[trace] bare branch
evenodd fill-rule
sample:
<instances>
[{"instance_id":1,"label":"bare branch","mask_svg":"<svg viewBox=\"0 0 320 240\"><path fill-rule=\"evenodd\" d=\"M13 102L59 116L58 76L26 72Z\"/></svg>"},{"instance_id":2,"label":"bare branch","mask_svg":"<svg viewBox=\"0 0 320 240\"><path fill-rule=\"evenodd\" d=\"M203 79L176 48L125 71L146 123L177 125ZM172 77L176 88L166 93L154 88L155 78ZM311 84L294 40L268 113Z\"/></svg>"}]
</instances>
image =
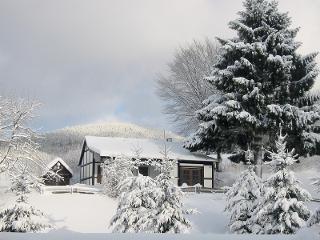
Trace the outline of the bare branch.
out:
<instances>
[{"instance_id":1,"label":"bare branch","mask_svg":"<svg viewBox=\"0 0 320 240\"><path fill-rule=\"evenodd\" d=\"M177 129L180 133L187 134L194 131L197 127L199 122L197 120L195 112L203 107L203 101L213 94L217 92L213 86L205 78L210 75L216 62L219 51L219 47L218 43L206 39L204 42L195 41L185 48L180 47L175 54L172 62L168 64L168 75L160 75L157 80L158 86L157 93L161 99L165 101L164 111L176 125Z\"/></svg>"}]
</instances>

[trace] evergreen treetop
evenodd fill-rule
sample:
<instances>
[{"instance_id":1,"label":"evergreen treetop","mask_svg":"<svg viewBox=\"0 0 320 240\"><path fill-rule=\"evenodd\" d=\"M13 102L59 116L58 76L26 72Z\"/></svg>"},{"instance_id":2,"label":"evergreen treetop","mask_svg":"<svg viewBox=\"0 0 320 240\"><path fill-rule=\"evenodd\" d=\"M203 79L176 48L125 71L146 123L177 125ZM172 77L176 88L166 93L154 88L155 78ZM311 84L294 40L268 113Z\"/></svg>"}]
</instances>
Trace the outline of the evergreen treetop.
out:
<instances>
[{"instance_id":1,"label":"evergreen treetop","mask_svg":"<svg viewBox=\"0 0 320 240\"><path fill-rule=\"evenodd\" d=\"M222 46L222 50L219 61L215 66L212 76L207 79L222 93L209 97L204 103L205 107L197 112L198 119L202 122L195 134L190 137L185 146L192 150L216 150L222 146L229 149L233 145L239 146L244 150L249 143L254 148L271 142L275 137L279 124L283 125L283 129L288 135L288 146L296 148L298 153L303 153L314 146L310 138L311 126L320 116L314 109L314 104L318 97L312 97L308 94L318 74L315 58L318 53L313 53L303 56L296 51L301 44L294 40L299 29L290 27L291 21L287 13L279 12L276 1L260 0L244 0L244 10L239 12L239 18L228 25L237 32L237 37L230 39L219 39Z\"/></svg>"}]
</instances>

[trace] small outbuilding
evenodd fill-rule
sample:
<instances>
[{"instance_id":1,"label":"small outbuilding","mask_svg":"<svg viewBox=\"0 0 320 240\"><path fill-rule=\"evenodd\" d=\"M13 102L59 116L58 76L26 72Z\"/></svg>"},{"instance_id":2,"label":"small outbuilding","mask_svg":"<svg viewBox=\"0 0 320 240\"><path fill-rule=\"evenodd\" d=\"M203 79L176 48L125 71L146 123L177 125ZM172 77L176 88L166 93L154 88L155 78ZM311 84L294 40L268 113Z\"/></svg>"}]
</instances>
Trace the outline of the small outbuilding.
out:
<instances>
[{"instance_id":1,"label":"small outbuilding","mask_svg":"<svg viewBox=\"0 0 320 240\"><path fill-rule=\"evenodd\" d=\"M183 143L178 141L174 141L171 139L168 141L157 139L128 138L110 137L105 137L85 136L79 163L80 171L80 183L91 185L93 185L101 183L103 177L101 164L107 159L111 159L123 155L130 158L135 159L137 150L141 151L139 152L140 159L153 159L155 160L163 158L163 152L164 144L169 151L168 157L176 162L172 174L172 178L175 184L179 186L186 184L190 186L200 184L205 188L214 189L214 173L217 160L204 154L189 151L183 147ZM156 169L154 167L146 165L142 165L138 167L139 173L146 176L154 177L158 174Z\"/></svg>"},{"instance_id":2,"label":"small outbuilding","mask_svg":"<svg viewBox=\"0 0 320 240\"><path fill-rule=\"evenodd\" d=\"M50 162L47 166L47 169L59 175L62 178L56 179L48 176L48 173L44 174L44 184L49 186L53 186L70 185L70 179L71 179L73 175L73 171L72 170L65 161L64 161L60 158L56 158Z\"/></svg>"}]
</instances>

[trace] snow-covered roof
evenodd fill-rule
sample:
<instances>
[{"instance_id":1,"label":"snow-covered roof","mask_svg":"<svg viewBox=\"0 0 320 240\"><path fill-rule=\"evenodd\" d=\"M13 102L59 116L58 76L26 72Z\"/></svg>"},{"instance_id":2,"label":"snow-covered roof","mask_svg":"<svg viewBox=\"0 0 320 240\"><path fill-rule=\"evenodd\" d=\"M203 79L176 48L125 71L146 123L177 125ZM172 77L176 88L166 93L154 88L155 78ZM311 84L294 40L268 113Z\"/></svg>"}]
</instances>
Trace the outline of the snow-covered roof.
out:
<instances>
[{"instance_id":1,"label":"snow-covered roof","mask_svg":"<svg viewBox=\"0 0 320 240\"><path fill-rule=\"evenodd\" d=\"M158 139L129 138L109 137L104 137L86 136L85 141L89 149L105 157L115 157L120 155L124 155L130 157L136 157L139 151L139 158L156 158L160 159L164 157L163 153L165 144L168 151L168 158L178 160L203 161L215 161L215 159L209 157L203 154L189 151L182 147L183 143L175 141L171 142Z\"/></svg>"},{"instance_id":2,"label":"snow-covered roof","mask_svg":"<svg viewBox=\"0 0 320 240\"><path fill-rule=\"evenodd\" d=\"M51 161L51 162L47 164L47 169L51 169L56 163L60 162L60 164L62 164L73 176L73 172L72 170L64 160L60 158L55 158L55 159Z\"/></svg>"}]
</instances>

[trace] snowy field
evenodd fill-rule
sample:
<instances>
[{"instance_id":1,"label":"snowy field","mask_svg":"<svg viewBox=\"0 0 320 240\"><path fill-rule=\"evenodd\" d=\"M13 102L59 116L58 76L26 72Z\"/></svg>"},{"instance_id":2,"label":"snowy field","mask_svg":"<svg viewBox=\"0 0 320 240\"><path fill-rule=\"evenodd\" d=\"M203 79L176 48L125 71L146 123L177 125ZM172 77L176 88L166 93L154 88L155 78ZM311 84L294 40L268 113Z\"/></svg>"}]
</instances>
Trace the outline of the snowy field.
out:
<instances>
[{"instance_id":1,"label":"snowy field","mask_svg":"<svg viewBox=\"0 0 320 240\"><path fill-rule=\"evenodd\" d=\"M301 239L305 240L314 239L319 239L320 228L316 226L310 229L302 229L295 235L288 236L278 235L267 236L259 235L231 235L228 231L228 216L223 210L225 206L225 198L223 194L213 193L215 194L203 193L199 194L189 193L185 195L184 201L187 208L196 208L201 213L193 215L186 216L192 222L192 228L189 234L178 235L162 234L111 234L108 225L111 218L116 211L117 201L100 194L72 194L68 193L60 194L43 194L33 193L30 197L30 202L45 213L47 213L51 223L55 228L48 233L32 234L0 233L0 240L23 239L30 239L34 240L41 239L57 239L61 240L66 239L70 240L93 239L128 239L132 240L139 239L223 239L267 239L278 240L289 239ZM310 191L313 197L320 199L320 195L311 184L311 178L319 175L320 167L318 163L318 156L304 160L303 165L297 165L295 172L303 187ZM0 208L8 204L12 203L15 198L12 194L3 194L6 188L8 183L4 184L4 179L0 179ZM236 164L236 168L230 167L223 172L223 179L227 179L228 172L235 178L242 169ZM313 211L320 206L320 202L308 202L308 208Z\"/></svg>"},{"instance_id":2,"label":"snowy field","mask_svg":"<svg viewBox=\"0 0 320 240\"><path fill-rule=\"evenodd\" d=\"M196 208L200 213L193 215L189 215L188 218L192 223L192 228L189 234L178 235L138 234L105 234L111 232L107 225L115 211L117 205L116 201L100 194L93 195L89 194L39 194L35 193L30 196L30 202L35 205L41 210L47 213L51 223L56 227L48 233L34 234L28 234L0 233L0 240L19 239L78 239L174 239L213 239L213 234L215 239L319 239L317 233L320 229L313 228L312 230L303 230L298 234L294 236L282 236L230 235L227 228L228 218L227 214L223 212L225 204L225 199L223 194L215 194L203 193L199 194L191 193L185 195L185 203L187 208ZM0 208L12 200L12 196L0 199ZM320 203L312 203L308 204L310 210L314 210ZM307 234L308 238L303 237Z\"/></svg>"}]
</instances>

